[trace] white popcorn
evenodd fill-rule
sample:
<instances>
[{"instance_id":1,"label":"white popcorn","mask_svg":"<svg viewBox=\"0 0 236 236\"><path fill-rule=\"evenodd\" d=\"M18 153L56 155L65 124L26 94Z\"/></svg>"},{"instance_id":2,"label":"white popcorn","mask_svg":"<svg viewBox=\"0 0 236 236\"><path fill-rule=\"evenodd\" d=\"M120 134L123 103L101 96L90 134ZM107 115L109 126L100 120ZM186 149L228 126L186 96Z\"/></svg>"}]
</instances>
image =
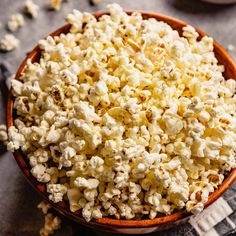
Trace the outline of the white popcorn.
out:
<instances>
[{"instance_id":1,"label":"white popcorn","mask_svg":"<svg viewBox=\"0 0 236 236\"><path fill-rule=\"evenodd\" d=\"M84 194L84 198L88 201L92 202L96 199L95 198L98 194L96 189L85 189L83 193Z\"/></svg>"},{"instance_id":2,"label":"white popcorn","mask_svg":"<svg viewBox=\"0 0 236 236\"><path fill-rule=\"evenodd\" d=\"M228 79L225 83L227 88L230 90L231 94L232 97L236 91L236 81L232 79Z\"/></svg>"},{"instance_id":3,"label":"white popcorn","mask_svg":"<svg viewBox=\"0 0 236 236\"><path fill-rule=\"evenodd\" d=\"M9 21L8 22L8 29L12 32L16 31L18 28L22 27L25 23L23 16L21 14L17 13L17 14L12 15Z\"/></svg>"},{"instance_id":4,"label":"white popcorn","mask_svg":"<svg viewBox=\"0 0 236 236\"><path fill-rule=\"evenodd\" d=\"M49 194L50 192L49 199L57 203L58 202L62 201L63 200L63 196L65 195L67 191L67 187L61 184L48 184L47 187L47 191Z\"/></svg>"},{"instance_id":5,"label":"white popcorn","mask_svg":"<svg viewBox=\"0 0 236 236\"><path fill-rule=\"evenodd\" d=\"M37 178L38 181L41 182L45 183L50 181L50 176L47 172L46 174L46 168L45 166L41 164L38 164L34 166L33 167L31 170L32 175L36 178Z\"/></svg>"},{"instance_id":6,"label":"white popcorn","mask_svg":"<svg viewBox=\"0 0 236 236\"><path fill-rule=\"evenodd\" d=\"M25 139L25 137L21 134L19 132L14 126L10 126L12 127L9 127L8 132L9 141L7 145L7 146L8 151L15 152L13 151L19 148L19 147L24 145Z\"/></svg>"},{"instance_id":7,"label":"white popcorn","mask_svg":"<svg viewBox=\"0 0 236 236\"><path fill-rule=\"evenodd\" d=\"M99 183L100 182L96 179L86 179L81 177L77 177L75 181L74 182L75 186L79 187L80 188L96 189L98 187Z\"/></svg>"},{"instance_id":8,"label":"white popcorn","mask_svg":"<svg viewBox=\"0 0 236 236\"><path fill-rule=\"evenodd\" d=\"M76 10L65 18L71 26L70 32L54 37L50 36L39 42L41 57L38 62L27 62L26 68L19 81L13 80L12 87L15 102L16 118L13 126L9 128L8 150L13 151L20 149L28 158L32 173L38 181L46 183L49 199L57 203L68 199L71 212L82 211L82 216L88 221L94 218L113 216L118 219L132 219L144 214L153 219L160 214L170 214L175 211L185 208L189 211L196 213L202 210L210 194L222 183L225 173L236 167L235 154L236 137L235 94L236 83L233 79L225 80L223 76L224 66L218 65L213 50L213 40L208 37L198 38L198 33L190 26L183 27L183 38L167 24L153 19L143 19L141 13L126 14L118 4L108 5L109 14L96 19L91 13L82 13Z\"/></svg>"},{"instance_id":9,"label":"white popcorn","mask_svg":"<svg viewBox=\"0 0 236 236\"><path fill-rule=\"evenodd\" d=\"M174 182L172 182L168 190L168 197L169 201L171 201L175 203L178 207L183 207L188 199L189 195L189 187L185 184L183 184L183 183L179 185Z\"/></svg>"},{"instance_id":10,"label":"white popcorn","mask_svg":"<svg viewBox=\"0 0 236 236\"><path fill-rule=\"evenodd\" d=\"M18 47L19 45L19 41L14 35L10 34L6 34L0 41L0 50L5 51L11 51Z\"/></svg>"},{"instance_id":11,"label":"white popcorn","mask_svg":"<svg viewBox=\"0 0 236 236\"><path fill-rule=\"evenodd\" d=\"M181 58L183 55L185 48L185 46L183 42L179 41L176 40L171 46L170 51L171 55L175 57Z\"/></svg>"},{"instance_id":12,"label":"white popcorn","mask_svg":"<svg viewBox=\"0 0 236 236\"><path fill-rule=\"evenodd\" d=\"M166 130L167 134L175 135L179 133L183 128L183 123L180 119L174 118L170 118L166 119L166 124L165 122Z\"/></svg>"},{"instance_id":13,"label":"white popcorn","mask_svg":"<svg viewBox=\"0 0 236 236\"><path fill-rule=\"evenodd\" d=\"M200 202L190 201L188 201L186 205L186 209L190 212L194 213L192 214L197 214L201 212L204 208L204 204Z\"/></svg>"},{"instance_id":14,"label":"white popcorn","mask_svg":"<svg viewBox=\"0 0 236 236\"><path fill-rule=\"evenodd\" d=\"M227 47L227 50L230 51L234 51L235 49L235 47L231 44L230 43Z\"/></svg>"},{"instance_id":15,"label":"white popcorn","mask_svg":"<svg viewBox=\"0 0 236 236\"><path fill-rule=\"evenodd\" d=\"M14 79L15 75L11 76L13 77L10 82L9 89L12 87L12 91L14 96L18 96L22 94L22 90L23 86L22 82L19 81Z\"/></svg>"},{"instance_id":16,"label":"white popcorn","mask_svg":"<svg viewBox=\"0 0 236 236\"><path fill-rule=\"evenodd\" d=\"M66 19L68 23L70 23L72 25L71 32L74 33L79 32L81 31L83 22L82 21L83 14L79 11L75 9L74 8L73 13L67 15Z\"/></svg>"},{"instance_id":17,"label":"white popcorn","mask_svg":"<svg viewBox=\"0 0 236 236\"><path fill-rule=\"evenodd\" d=\"M47 144L52 143L57 143L59 140L61 136L60 132L57 130L56 131L54 124L50 129L46 136L46 140Z\"/></svg>"},{"instance_id":18,"label":"white popcorn","mask_svg":"<svg viewBox=\"0 0 236 236\"><path fill-rule=\"evenodd\" d=\"M192 26L188 25L184 27L183 28L183 36L188 39L191 43L195 41L197 40L195 39L197 39L199 35Z\"/></svg>"},{"instance_id":19,"label":"white popcorn","mask_svg":"<svg viewBox=\"0 0 236 236\"><path fill-rule=\"evenodd\" d=\"M89 202L87 203L86 203L82 211L82 214L86 221L90 221L91 220L93 211L93 207L94 203L93 202Z\"/></svg>"},{"instance_id":20,"label":"white popcorn","mask_svg":"<svg viewBox=\"0 0 236 236\"><path fill-rule=\"evenodd\" d=\"M211 117L209 113L206 111L201 111L198 116L198 117L201 122L208 122L209 121Z\"/></svg>"},{"instance_id":21,"label":"white popcorn","mask_svg":"<svg viewBox=\"0 0 236 236\"><path fill-rule=\"evenodd\" d=\"M72 160L71 160L76 154L75 148L74 150L72 147L66 147L62 152L62 154L59 160L59 167L57 168L61 169L64 165L64 167L70 167L72 164Z\"/></svg>"},{"instance_id":22,"label":"white popcorn","mask_svg":"<svg viewBox=\"0 0 236 236\"><path fill-rule=\"evenodd\" d=\"M107 93L108 91L108 89L105 82L101 80L102 81L97 82L97 84L95 86L95 93L100 96L101 96Z\"/></svg>"},{"instance_id":23,"label":"white popcorn","mask_svg":"<svg viewBox=\"0 0 236 236\"><path fill-rule=\"evenodd\" d=\"M29 15L33 18L37 18L38 16L39 6L32 1L33 0L26 0L23 7L24 12Z\"/></svg>"},{"instance_id":24,"label":"white popcorn","mask_svg":"<svg viewBox=\"0 0 236 236\"><path fill-rule=\"evenodd\" d=\"M79 103L75 105L74 110L75 108L76 115L78 115L78 118L81 119L85 120L86 121L90 121L88 122L93 121L98 122L100 121L100 117L96 114L93 106L92 106L88 104L90 103L86 102L79 101Z\"/></svg>"}]
</instances>

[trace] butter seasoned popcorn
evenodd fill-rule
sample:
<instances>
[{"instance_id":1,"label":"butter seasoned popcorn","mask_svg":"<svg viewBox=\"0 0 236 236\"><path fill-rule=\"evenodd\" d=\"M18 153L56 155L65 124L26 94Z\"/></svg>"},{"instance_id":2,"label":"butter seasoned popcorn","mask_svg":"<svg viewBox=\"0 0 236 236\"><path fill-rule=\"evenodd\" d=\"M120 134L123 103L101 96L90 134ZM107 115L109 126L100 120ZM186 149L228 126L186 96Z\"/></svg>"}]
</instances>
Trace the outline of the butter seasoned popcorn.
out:
<instances>
[{"instance_id":1,"label":"butter seasoned popcorn","mask_svg":"<svg viewBox=\"0 0 236 236\"><path fill-rule=\"evenodd\" d=\"M196 213L202 210L209 196L222 182L226 173L236 166L235 150L236 144L236 98L235 93L236 83L233 79L225 80L222 74L224 67L218 64L213 51L213 39L206 36L198 41L198 34L191 25L184 27L182 37L167 24L153 19L143 19L140 13L126 14L118 4L108 5L109 15L104 15L97 19L92 15L75 10L65 18L71 25L70 32L53 38L50 36L38 43L42 53L39 62L28 61L25 72L21 75L20 80L12 82L12 91L15 97L14 106L17 116L13 126L9 128L9 137L8 150L13 151L20 148L27 157L32 168L31 173L38 181L46 183L50 200L57 202L68 199L71 212L81 210L83 217L87 220L109 216L126 219L140 218L146 216L152 219L162 214L168 214L184 208Z\"/></svg>"}]
</instances>

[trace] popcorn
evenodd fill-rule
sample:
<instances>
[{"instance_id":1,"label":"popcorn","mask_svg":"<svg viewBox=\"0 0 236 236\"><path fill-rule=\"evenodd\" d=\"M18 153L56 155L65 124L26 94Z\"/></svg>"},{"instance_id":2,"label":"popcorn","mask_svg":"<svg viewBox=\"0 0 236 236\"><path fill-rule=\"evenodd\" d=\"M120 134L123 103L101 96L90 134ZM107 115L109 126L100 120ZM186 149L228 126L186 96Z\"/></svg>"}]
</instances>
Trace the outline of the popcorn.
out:
<instances>
[{"instance_id":1,"label":"popcorn","mask_svg":"<svg viewBox=\"0 0 236 236\"><path fill-rule=\"evenodd\" d=\"M0 41L0 50L5 51L11 51L18 47L19 45L19 40L17 38L16 39L14 35L10 34L6 34Z\"/></svg>"},{"instance_id":2,"label":"popcorn","mask_svg":"<svg viewBox=\"0 0 236 236\"><path fill-rule=\"evenodd\" d=\"M74 182L75 186L79 187L80 188L96 189L98 187L99 183L100 182L96 179L86 179L81 177L77 177Z\"/></svg>"},{"instance_id":3,"label":"popcorn","mask_svg":"<svg viewBox=\"0 0 236 236\"><path fill-rule=\"evenodd\" d=\"M59 160L59 167L57 168L61 169L64 165L64 167L70 167L72 164L72 160L71 160L76 154L75 148L74 150L72 147L66 147L62 152L62 154Z\"/></svg>"},{"instance_id":4,"label":"popcorn","mask_svg":"<svg viewBox=\"0 0 236 236\"><path fill-rule=\"evenodd\" d=\"M63 196L65 195L67 191L67 187L65 185L59 184L48 184L47 186L47 190L49 194L50 192L49 199L56 203L61 201L63 200Z\"/></svg>"},{"instance_id":5,"label":"popcorn","mask_svg":"<svg viewBox=\"0 0 236 236\"><path fill-rule=\"evenodd\" d=\"M48 236L53 234L55 230L58 230L59 229L61 224L61 220L60 218L56 216L54 218L53 214L49 213L45 215L45 221L44 225L40 230L39 234L41 235L39 236Z\"/></svg>"},{"instance_id":6,"label":"popcorn","mask_svg":"<svg viewBox=\"0 0 236 236\"><path fill-rule=\"evenodd\" d=\"M127 15L118 4L108 5L109 14L96 19L93 15L75 10L67 16L67 22L72 25L69 33L40 40L41 57L39 62L27 62L26 70L21 76L19 81L12 80L12 90L15 97L14 106L17 116L13 126L8 131L9 141L7 146L10 151L20 149L28 158L32 174L38 181L46 183L49 199L57 203L63 200L68 201L72 212L81 210L84 218L88 221L95 218L114 215L117 219L132 219L144 214L152 219L160 214L170 214L174 211L185 208L194 213L201 211L210 194L222 183L225 173L236 167L235 153L236 135L236 119L235 115L236 101L234 96L236 84L234 80L225 80L222 74L224 70L223 66L218 65L213 50L213 41L208 36L198 40L198 34L192 26L184 26L182 37L167 24L153 19L143 19L140 13Z\"/></svg>"},{"instance_id":7,"label":"popcorn","mask_svg":"<svg viewBox=\"0 0 236 236\"><path fill-rule=\"evenodd\" d=\"M227 47L227 50L230 51L234 51L235 49L235 47L231 44L230 43Z\"/></svg>"},{"instance_id":8,"label":"popcorn","mask_svg":"<svg viewBox=\"0 0 236 236\"><path fill-rule=\"evenodd\" d=\"M184 27L183 28L183 36L188 39L190 43L194 43L197 39L199 35L192 26L188 25Z\"/></svg>"},{"instance_id":9,"label":"popcorn","mask_svg":"<svg viewBox=\"0 0 236 236\"><path fill-rule=\"evenodd\" d=\"M183 123L180 119L176 118L167 118L165 124L165 130L167 134L170 134L175 135L179 133L183 128Z\"/></svg>"},{"instance_id":10,"label":"popcorn","mask_svg":"<svg viewBox=\"0 0 236 236\"><path fill-rule=\"evenodd\" d=\"M53 143L57 143L59 140L61 136L60 132L57 130L56 130L54 125L52 125L49 131L46 136L46 140L47 144Z\"/></svg>"},{"instance_id":11,"label":"popcorn","mask_svg":"<svg viewBox=\"0 0 236 236\"><path fill-rule=\"evenodd\" d=\"M6 125L2 124L0 126L0 142L4 142L2 143L7 144L8 138L7 130Z\"/></svg>"},{"instance_id":12,"label":"popcorn","mask_svg":"<svg viewBox=\"0 0 236 236\"><path fill-rule=\"evenodd\" d=\"M40 182L41 182L45 183L50 181L50 176L47 172L46 174L46 168L45 166L41 164L38 164L34 166L33 167L31 170L32 175Z\"/></svg>"},{"instance_id":13,"label":"popcorn","mask_svg":"<svg viewBox=\"0 0 236 236\"><path fill-rule=\"evenodd\" d=\"M168 200L175 203L178 207L182 207L185 206L185 202L188 200L189 194L189 188L187 184L185 183L181 183L181 185L177 184L174 182L172 182L169 187L168 190Z\"/></svg>"},{"instance_id":14,"label":"popcorn","mask_svg":"<svg viewBox=\"0 0 236 236\"><path fill-rule=\"evenodd\" d=\"M192 214L197 214L201 212L204 208L204 204L200 202L190 201L188 201L186 205L187 212L188 211L194 213Z\"/></svg>"},{"instance_id":15,"label":"popcorn","mask_svg":"<svg viewBox=\"0 0 236 236\"><path fill-rule=\"evenodd\" d=\"M62 0L51 0L50 4L50 8L54 10L59 11L61 7Z\"/></svg>"},{"instance_id":16,"label":"popcorn","mask_svg":"<svg viewBox=\"0 0 236 236\"><path fill-rule=\"evenodd\" d=\"M17 14L12 15L9 21L8 22L8 29L12 32L16 31L18 28L22 27L25 23L23 16L21 14L17 13Z\"/></svg>"},{"instance_id":17,"label":"popcorn","mask_svg":"<svg viewBox=\"0 0 236 236\"><path fill-rule=\"evenodd\" d=\"M42 210L43 214L46 215L48 211L51 207L50 204L49 204L44 201L40 202L37 206L38 208Z\"/></svg>"},{"instance_id":18,"label":"popcorn","mask_svg":"<svg viewBox=\"0 0 236 236\"><path fill-rule=\"evenodd\" d=\"M107 86L105 82L101 80L102 81L97 82L95 86L95 93L100 96L101 96L107 93L108 91L108 90Z\"/></svg>"},{"instance_id":19,"label":"popcorn","mask_svg":"<svg viewBox=\"0 0 236 236\"><path fill-rule=\"evenodd\" d=\"M7 145L8 152L9 151L14 152L14 150L19 149L19 147L24 145L25 141L25 139L24 135L20 134L18 129L17 131L17 129L14 126L10 126L12 127L9 127L8 131L8 135L9 141Z\"/></svg>"},{"instance_id":20,"label":"popcorn","mask_svg":"<svg viewBox=\"0 0 236 236\"><path fill-rule=\"evenodd\" d=\"M36 4L31 0L26 0L24 4L24 5L23 9L25 13L29 15L29 16L33 18L37 18L38 16L39 6Z\"/></svg>"}]
</instances>

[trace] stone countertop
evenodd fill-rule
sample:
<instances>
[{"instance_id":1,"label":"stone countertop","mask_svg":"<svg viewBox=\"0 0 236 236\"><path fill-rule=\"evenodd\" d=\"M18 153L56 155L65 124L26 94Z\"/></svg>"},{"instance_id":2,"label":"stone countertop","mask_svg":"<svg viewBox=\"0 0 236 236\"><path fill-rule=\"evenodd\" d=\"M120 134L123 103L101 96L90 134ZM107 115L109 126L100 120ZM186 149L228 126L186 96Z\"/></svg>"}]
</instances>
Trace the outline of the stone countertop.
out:
<instances>
[{"instance_id":1,"label":"stone countertop","mask_svg":"<svg viewBox=\"0 0 236 236\"><path fill-rule=\"evenodd\" d=\"M40 202L41 198L36 192L34 192L21 173L13 158L12 154L4 152L4 150L0 149L0 177L1 181L0 190L0 236L31 236L38 235L38 232L43 223L43 216L36 206ZM207 4L196 0L116 0L120 5L127 9L135 9L140 10L153 11L175 17L185 21L192 25L201 29L206 32L222 45L226 48L230 43L236 47L236 5L229 5L219 6ZM20 39L20 47L13 52L5 53L0 53L0 63L4 63L10 71L10 73L14 73L22 60L29 51L37 44L38 40L64 24L64 16L75 8L81 11L87 11L91 12L100 10L104 10L106 5L115 1L105 0L101 0L100 6L91 6L88 0L73 0L63 3L62 8L59 12L50 11L46 8L48 0L35 0L41 7L40 13L38 19L32 20L26 17L26 22L25 26L15 33L16 37ZM0 21L4 27L0 31L0 38L6 33L5 26L7 21L11 15L17 12L21 12L23 1L17 0L0 0ZM154 234L157 235L187 235L190 230L188 223L165 232ZM72 225L69 221L65 220L62 225L62 229L56 232L55 236L65 235L68 236L73 235L73 229ZM4 102L0 95L0 123L4 122L5 118ZM80 228L78 235L98 235L87 230ZM230 195L235 194L236 188L236 184L225 194ZM236 51L230 53L236 59Z\"/></svg>"}]
</instances>

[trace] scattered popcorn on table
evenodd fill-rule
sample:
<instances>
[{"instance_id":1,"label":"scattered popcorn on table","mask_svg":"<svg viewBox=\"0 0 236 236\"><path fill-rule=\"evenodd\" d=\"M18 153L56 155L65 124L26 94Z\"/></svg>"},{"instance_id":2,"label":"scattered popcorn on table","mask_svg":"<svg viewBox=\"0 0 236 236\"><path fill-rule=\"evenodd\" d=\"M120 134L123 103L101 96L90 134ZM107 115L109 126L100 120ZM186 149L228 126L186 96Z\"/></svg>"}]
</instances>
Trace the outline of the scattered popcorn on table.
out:
<instances>
[{"instance_id":1,"label":"scattered popcorn on table","mask_svg":"<svg viewBox=\"0 0 236 236\"><path fill-rule=\"evenodd\" d=\"M17 13L17 14L12 15L9 21L8 22L8 29L13 32L17 30L18 28L22 27L25 23L24 18L21 14Z\"/></svg>"},{"instance_id":2,"label":"scattered popcorn on table","mask_svg":"<svg viewBox=\"0 0 236 236\"><path fill-rule=\"evenodd\" d=\"M175 211L185 208L189 211L197 213L203 209L208 197L222 182L226 173L236 166L235 154L236 140L236 82L231 79L225 80L223 76L224 66L218 65L213 50L213 39L205 35L199 42L197 33L192 26L183 27L183 38L166 23L151 19L144 20L140 13L136 12L128 16L118 4L107 5L110 15L105 15L97 19L89 13L82 13L75 9L66 19L72 26L69 33L40 40L39 45L42 51L40 62L28 61L25 72L21 75L20 80L12 82L12 90L15 97L14 106L17 116L12 127L8 131L9 137L8 150L13 151L20 148L27 156L32 168L31 172L38 181L46 183L50 199L56 203L65 200L69 201L71 212L81 210L83 217L87 220L109 216L119 219L132 219L142 215L152 219L161 214L170 214ZM53 217L48 215L46 225L51 224Z\"/></svg>"},{"instance_id":3,"label":"scattered popcorn on table","mask_svg":"<svg viewBox=\"0 0 236 236\"><path fill-rule=\"evenodd\" d=\"M58 230L59 228L60 230L61 224L61 219L59 217L55 216L54 217L52 213L49 213L45 215L45 221L44 225L40 230L39 234L41 235L39 236L48 236L54 234L54 231Z\"/></svg>"},{"instance_id":4,"label":"scattered popcorn on table","mask_svg":"<svg viewBox=\"0 0 236 236\"><path fill-rule=\"evenodd\" d=\"M227 47L227 50L230 51L234 51L235 49L235 47L231 44L230 43Z\"/></svg>"},{"instance_id":5,"label":"scattered popcorn on table","mask_svg":"<svg viewBox=\"0 0 236 236\"><path fill-rule=\"evenodd\" d=\"M6 51L11 51L18 47L19 45L19 41L14 35L10 34L6 34L0 41L0 50L3 51L8 52Z\"/></svg>"},{"instance_id":6,"label":"scattered popcorn on table","mask_svg":"<svg viewBox=\"0 0 236 236\"><path fill-rule=\"evenodd\" d=\"M58 216L54 216L52 213L48 213L48 210L52 207L47 202L43 201L39 203L37 207L42 210L42 212L45 216L44 222L44 226L40 229L40 233L39 231L40 236L46 236L53 235L55 230L56 230L60 229L61 225L61 220Z\"/></svg>"},{"instance_id":7,"label":"scattered popcorn on table","mask_svg":"<svg viewBox=\"0 0 236 236\"><path fill-rule=\"evenodd\" d=\"M29 15L29 16L33 18L37 18L38 16L39 8L40 7L31 0L26 0L23 7L24 12Z\"/></svg>"},{"instance_id":8,"label":"scattered popcorn on table","mask_svg":"<svg viewBox=\"0 0 236 236\"><path fill-rule=\"evenodd\" d=\"M37 207L42 210L43 214L46 215L47 214L49 209L51 208L50 204L46 203L48 202L43 201L39 203Z\"/></svg>"},{"instance_id":9,"label":"scattered popcorn on table","mask_svg":"<svg viewBox=\"0 0 236 236\"><path fill-rule=\"evenodd\" d=\"M50 5L49 4L50 9L52 9L58 11L61 9L62 0L51 0Z\"/></svg>"}]
</instances>

